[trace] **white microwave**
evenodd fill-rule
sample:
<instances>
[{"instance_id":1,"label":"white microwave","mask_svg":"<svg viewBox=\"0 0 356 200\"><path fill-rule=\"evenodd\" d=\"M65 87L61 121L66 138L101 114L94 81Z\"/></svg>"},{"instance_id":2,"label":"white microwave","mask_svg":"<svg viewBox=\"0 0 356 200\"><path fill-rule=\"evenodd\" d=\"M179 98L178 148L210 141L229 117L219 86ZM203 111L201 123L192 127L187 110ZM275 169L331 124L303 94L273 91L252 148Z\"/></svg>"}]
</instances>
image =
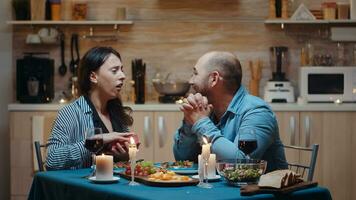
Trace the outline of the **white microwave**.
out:
<instances>
[{"instance_id":1,"label":"white microwave","mask_svg":"<svg viewBox=\"0 0 356 200\"><path fill-rule=\"evenodd\" d=\"M300 67L300 96L304 98L309 102L333 102L337 101L348 102L356 102L356 66L347 66L321 67L314 66L310 67Z\"/></svg>"}]
</instances>

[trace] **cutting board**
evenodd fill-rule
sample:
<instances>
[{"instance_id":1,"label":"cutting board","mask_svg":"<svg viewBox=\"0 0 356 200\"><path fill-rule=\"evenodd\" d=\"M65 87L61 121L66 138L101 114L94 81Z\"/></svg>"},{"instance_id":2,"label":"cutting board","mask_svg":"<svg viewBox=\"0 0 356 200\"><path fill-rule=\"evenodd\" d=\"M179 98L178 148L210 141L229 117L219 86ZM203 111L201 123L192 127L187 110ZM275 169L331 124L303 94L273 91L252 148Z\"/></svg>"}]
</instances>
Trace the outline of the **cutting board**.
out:
<instances>
[{"instance_id":1,"label":"cutting board","mask_svg":"<svg viewBox=\"0 0 356 200\"><path fill-rule=\"evenodd\" d=\"M175 187L188 186L197 185L199 182L199 180L191 178L189 181L179 181L175 180L165 181L151 181L146 177L140 176L136 176L134 177L135 181L136 181L143 184L151 186L166 187ZM122 177L128 180L131 180L131 176L124 174L126 173L121 172L117 173Z\"/></svg>"},{"instance_id":2,"label":"cutting board","mask_svg":"<svg viewBox=\"0 0 356 200\"><path fill-rule=\"evenodd\" d=\"M248 196L258 194L285 194L299 190L307 188L309 188L317 186L319 184L316 182L302 182L291 186L279 189L274 188L260 187L257 185L249 185L243 186L240 188L240 192L241 196Z\"/></svg>"}]
</instances>

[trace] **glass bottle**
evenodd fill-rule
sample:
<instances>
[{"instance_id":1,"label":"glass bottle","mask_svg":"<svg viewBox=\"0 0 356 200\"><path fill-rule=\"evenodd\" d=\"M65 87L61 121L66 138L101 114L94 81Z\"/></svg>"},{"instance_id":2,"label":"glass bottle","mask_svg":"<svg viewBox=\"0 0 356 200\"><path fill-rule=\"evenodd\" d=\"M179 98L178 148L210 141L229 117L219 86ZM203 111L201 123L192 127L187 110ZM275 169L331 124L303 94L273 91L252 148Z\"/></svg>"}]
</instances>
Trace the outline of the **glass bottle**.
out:
<instances>
[{"instance_id":1,"label":"glass bottle","mask_svg":"<svg viewBox=\"0 0 356 200\"><path fill-rule=\"evenodd\" d=\"M337 56L336 65L339 66L344 66L345 62L344 64L345 58L345 51L344 44L340 43L337 43Z\"/></svg>"},{"instance_id":2,"label":"glass bottle","mask_svg":"<svg viewBox=\"0 0 356 200\"><path fill-rule=\"evenodd\" d=\"M312 66L313 64L314 52L314 48L312 44L310 43L312 42L308 42L306 45L306 63L308 66Z\"/></svg>"}]
</instances>

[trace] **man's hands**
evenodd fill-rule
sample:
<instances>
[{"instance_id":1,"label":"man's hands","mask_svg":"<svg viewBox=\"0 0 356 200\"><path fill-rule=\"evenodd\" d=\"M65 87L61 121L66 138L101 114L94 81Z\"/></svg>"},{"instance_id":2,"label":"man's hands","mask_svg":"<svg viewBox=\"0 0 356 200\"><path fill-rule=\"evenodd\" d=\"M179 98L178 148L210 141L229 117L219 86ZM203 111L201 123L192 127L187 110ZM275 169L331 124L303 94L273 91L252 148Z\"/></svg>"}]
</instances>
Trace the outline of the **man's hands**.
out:
<instances>
[{"instance_id":1,"label":"man's hands","mask_svg":"<svg viewBox=\"0 0 356 200\"><path fill-rule=\"evenodd\" d=\"M188 124L192 125L198 120L209 116L213 107L210 103L209 105L206 97L201 95L200 93L195 93L197 94L190 94L187 98L183 100L183 104L181 105L180 109L184 114L184 121Z\"/></svg>"}]
</instances>

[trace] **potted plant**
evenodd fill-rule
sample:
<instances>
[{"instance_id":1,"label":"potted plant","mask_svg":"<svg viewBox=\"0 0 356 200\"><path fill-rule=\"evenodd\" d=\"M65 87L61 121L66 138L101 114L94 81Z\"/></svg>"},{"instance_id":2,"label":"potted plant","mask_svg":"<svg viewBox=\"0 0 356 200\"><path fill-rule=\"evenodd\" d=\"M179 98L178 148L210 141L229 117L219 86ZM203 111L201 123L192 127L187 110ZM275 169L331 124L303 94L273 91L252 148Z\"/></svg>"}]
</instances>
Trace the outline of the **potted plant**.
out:
<instances>
[{"instance_id":1,"label":"potted plant","mask_svg":"<svg viewBox=\"0 0 356 200\"><path fill-rule=\"evenodd\" d=\"M30 20L30 0L12 0L12 5L14 9L15 15L15 19L18 20Z\"/></svg>"}]
</instances>

